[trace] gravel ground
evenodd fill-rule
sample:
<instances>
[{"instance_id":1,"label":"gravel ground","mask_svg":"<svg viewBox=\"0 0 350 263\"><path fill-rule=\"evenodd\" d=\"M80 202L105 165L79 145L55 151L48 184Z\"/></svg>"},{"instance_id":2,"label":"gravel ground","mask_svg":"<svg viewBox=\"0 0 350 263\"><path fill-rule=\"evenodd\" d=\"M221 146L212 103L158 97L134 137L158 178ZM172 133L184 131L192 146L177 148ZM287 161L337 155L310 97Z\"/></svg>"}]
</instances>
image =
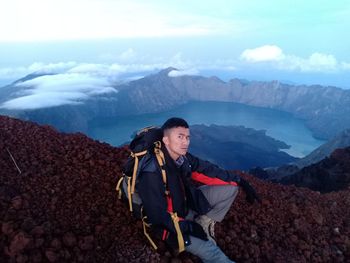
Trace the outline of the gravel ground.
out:
<instances>
[{"instance_id":1,"label":"gravel ground","mask_svg":"<svg viewBox=\"0 0 350 263\"><path fill-rule=\"evenodd\" d=\"M200 262L197 258L186 253L174 258L164 248L157 252L152 250L143 234L142 225L130 216L127 208L117 197L115 189L122 165L128 155L127 148L116 148L104 143L95 141L80 133L72 134L59 133L51 127L0 116L0 262L188 262ZM350 262L350 189L323 194L306 189L269 183L242 173L254 186L263 199L261 204L249 205L245 200L245 194L241 192L223 222L216 224L217 243L229 257L238 262Z\"/></svg>"}]
</instances>

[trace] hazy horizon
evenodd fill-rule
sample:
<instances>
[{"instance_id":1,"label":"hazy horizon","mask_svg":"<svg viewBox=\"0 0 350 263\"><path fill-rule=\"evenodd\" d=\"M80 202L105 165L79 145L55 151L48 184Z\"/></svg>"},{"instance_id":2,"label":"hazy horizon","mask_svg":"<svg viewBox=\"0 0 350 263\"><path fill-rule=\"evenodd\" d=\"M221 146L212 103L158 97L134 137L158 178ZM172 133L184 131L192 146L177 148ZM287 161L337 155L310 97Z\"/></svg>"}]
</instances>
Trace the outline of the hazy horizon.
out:
<instances>
[{"instance_id":1,"label":"hazy horizon","mask_svg":"<svg viewBox=\"0 0 350 263\"><path fill-rule=\"evenodd\" d=\"M344 35L350 25L350 1L303 1L299 0L278 2L274 1L227 1L221 0L201 2L197 1L184 1L168 2L156 0L147 1L77 0L73 2L66 0L5 0L0 3L0 21L3 26L0 29L0 86L4 85L33 72L60 72L75 68L90 68L83 74L96 75L101 74L101 67L106 69L105 75L111 76L115 79L122 76L137 77L171 66L196 74L207 76L215 75L224 80L237 77L252 80L275 80L308 85L317 84L350 89L350 54L348 50L350 39ZM98 73L91 69L98 68Z\"/></svg>"}]
</instances>

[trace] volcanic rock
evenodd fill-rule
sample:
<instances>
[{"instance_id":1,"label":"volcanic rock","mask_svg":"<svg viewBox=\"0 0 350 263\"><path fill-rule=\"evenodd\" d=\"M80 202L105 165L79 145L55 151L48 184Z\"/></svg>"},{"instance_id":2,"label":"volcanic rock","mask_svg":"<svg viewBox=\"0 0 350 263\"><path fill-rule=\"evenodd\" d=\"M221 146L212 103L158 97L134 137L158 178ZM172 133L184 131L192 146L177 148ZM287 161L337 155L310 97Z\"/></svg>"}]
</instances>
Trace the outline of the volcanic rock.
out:
<instances>
[{"instance_id":1,"label":"volcanic rock","mask_svg":"<svg viewBox=\"0 0 350 263\"><path fill-rule=\"evenodd\" d=\"M50 127L0 116L0 262L189 262L200 262L198 258L186 252L176 257L169 253L164 245L157 251L153 251L143 233L142 224L131 216L127 206L119 199L115 190L117 182L121 175L121 168L129 153L126 147L118 148L91 139L81 133L73 134L61 133ZM218 245L229 257L237 262L350 262L350 189L322 194L308 189L270 183L240 172L242 177L250 181L262 198L262 202L249 205L245 199L245 193L241 191L223 221L216 224L215 233ZM12 159L6 149L10 151L16 163Z\"/></svg>"}]
</instances>

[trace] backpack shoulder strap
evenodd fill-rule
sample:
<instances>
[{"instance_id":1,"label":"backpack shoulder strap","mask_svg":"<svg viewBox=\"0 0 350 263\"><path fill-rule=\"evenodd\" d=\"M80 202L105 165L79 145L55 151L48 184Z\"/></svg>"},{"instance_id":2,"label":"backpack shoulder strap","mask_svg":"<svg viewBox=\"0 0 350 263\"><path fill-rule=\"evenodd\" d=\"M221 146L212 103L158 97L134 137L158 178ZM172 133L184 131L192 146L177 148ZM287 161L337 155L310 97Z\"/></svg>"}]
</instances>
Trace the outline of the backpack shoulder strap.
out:
<instances>
[{"instance_id":1,"label":"backpack shoulder strap","mask_svg":"<svg viewBox=\"0 0 350 263\"><path fill-rule=\"evenodd\" d=\"M155 144L154 151L159 165L161 169L162 177L165 188L165 193L167 201L168 209L167 209L170 214L176 231L178 243L179 253L185 250L185 248L183 236L180 227L179 223L180 219L177 214L177 213L173 211L173 203L168 186L167 182L167 178L165 168L165 159L163 151L161 149L161 143L162 142L159 141L155 142Z\"/></svg>"},{"instance_id":2,"label":"backpack shoulder strap","mask_svg":"<svg viewBox=\"0 0 350 263\"><path fill-rule=\"evenodd\" d=\"M166 187L166 191L168 191L167 186L167 180L165 168L165 159L163 151L161 149L161 143L162 142L158 141L153 144L155 144L154 151L155 155L157 159L157 161L160 167L162 176L163 182Z\"/></svg>"}]
</instances>

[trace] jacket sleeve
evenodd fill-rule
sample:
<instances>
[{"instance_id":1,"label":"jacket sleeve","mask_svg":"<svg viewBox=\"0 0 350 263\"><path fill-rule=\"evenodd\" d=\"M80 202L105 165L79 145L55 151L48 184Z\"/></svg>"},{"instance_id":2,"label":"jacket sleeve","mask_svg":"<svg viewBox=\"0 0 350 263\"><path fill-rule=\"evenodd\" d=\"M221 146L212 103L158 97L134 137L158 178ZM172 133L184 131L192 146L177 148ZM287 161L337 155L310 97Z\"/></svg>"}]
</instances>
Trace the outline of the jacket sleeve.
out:
<instances>
[{"instance_id":1,"label":"jacket sleeve","mask_svg":"<svg viewBox=\"0 0 350 263\"><path fill-rule=\"evenodd\" d=\"M159 226L163 227L171 232L176 233L174 225L170 215L167 211L167 203L164 184L161 175L156 172L144 172L139 175L138 189L137 189L142 201L149 223Z\"/></svg>"},{"instance_id":2,"label":"jacket sleeve","mask_svg":"<svg viewBox=\"0 0 350 263\"><path fill-rule=\"evenodd\" d=\"M218 178L224 181L229 182L235 182L239 183L240 181L240 177L239 175L232 172L230 172L219 167L218 166L207 161L202 160L195 156L187 152L186 156L188 160L191 167L191 171L194 172L194 171L205 174L206 176L214 178Z\"/></svg>"}]
</instances>

